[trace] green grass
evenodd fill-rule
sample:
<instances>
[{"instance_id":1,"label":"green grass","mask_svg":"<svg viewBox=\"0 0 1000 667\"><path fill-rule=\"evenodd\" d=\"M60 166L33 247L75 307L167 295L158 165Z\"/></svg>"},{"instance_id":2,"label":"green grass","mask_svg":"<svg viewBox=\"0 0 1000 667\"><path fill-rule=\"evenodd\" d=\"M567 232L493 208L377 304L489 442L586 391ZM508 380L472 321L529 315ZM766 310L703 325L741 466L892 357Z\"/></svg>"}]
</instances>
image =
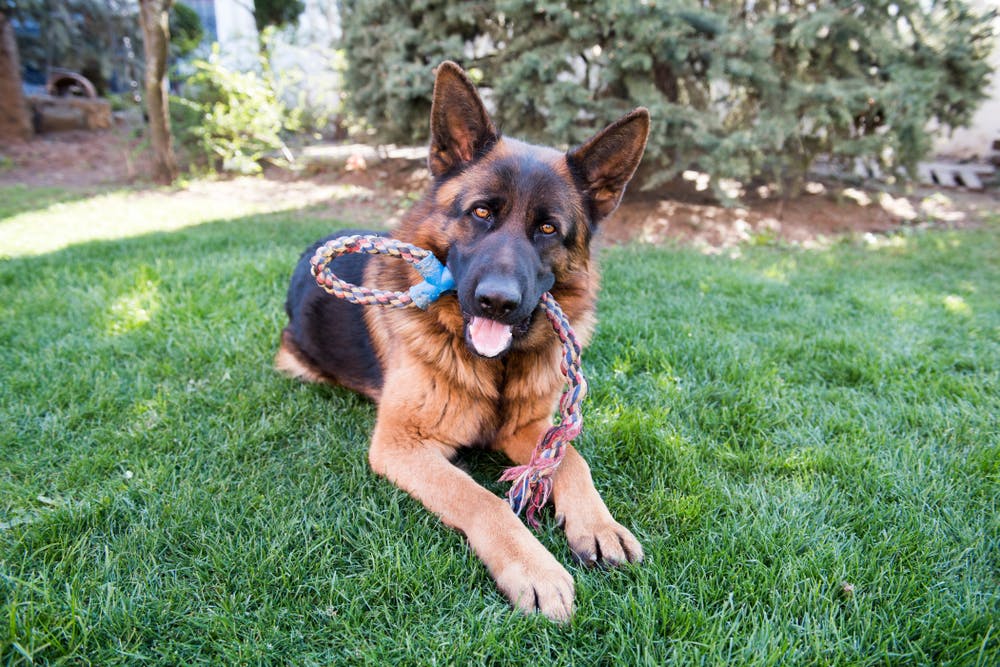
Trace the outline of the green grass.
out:
<instances>
[{"instance_id":1,"label":"green grass","mask_svg":"<svg viewBox=\"0 0 1000 667\"><path fill-rule=\"evenodd\" d=\"M73 202L66 191L6 188L0 196L0 389L0 663L329 664L341 663L500 664L913 664L993 665L1000 661L1000 237L997 219L978 231L913 232L876 245L844 242L818 252L775 247L745 247L740 258L708 257L686 249L622 248L605 251L601 325L584 361L591 385L580 446L612 511L645 544L647 562L615 572L572 565L564 539L547 514L540 537L577 578L577 615L567 628L512 612L463 540L366 467L365 446L375 417L372 406L345 391L294 384L271 372L287 276L301 248L333 226L297 212L250 215L152 231L162 211L139 208L131 220L103 214L102 240L53 243L53 232L86 221L87 211L114 211L130 196L115 192ZM479 454L466 461L477 477L499 493L500 457ZM136 237L135 219L151 226Z\"/></svg>"}]
</instances>

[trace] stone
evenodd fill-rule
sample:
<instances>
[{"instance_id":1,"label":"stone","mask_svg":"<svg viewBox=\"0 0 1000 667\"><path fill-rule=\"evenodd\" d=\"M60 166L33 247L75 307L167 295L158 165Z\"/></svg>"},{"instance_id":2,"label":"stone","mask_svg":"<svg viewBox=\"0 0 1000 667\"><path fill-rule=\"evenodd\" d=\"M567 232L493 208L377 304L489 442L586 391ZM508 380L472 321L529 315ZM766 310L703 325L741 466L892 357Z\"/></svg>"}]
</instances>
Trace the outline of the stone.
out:
<instances>
[{"instance_id":1,"label":"stone","mask_svg":"<svg viewBox=\"0 0 1000 667\"><path fill-rule=\"evenodd\" d=\"M37 132L48 132L74 130L94 130L110 128L112 123L111 105L107 100L76 97L57 97L49 95L31 95L26 98L31 109Z\"/></svg>"}]
</instances>

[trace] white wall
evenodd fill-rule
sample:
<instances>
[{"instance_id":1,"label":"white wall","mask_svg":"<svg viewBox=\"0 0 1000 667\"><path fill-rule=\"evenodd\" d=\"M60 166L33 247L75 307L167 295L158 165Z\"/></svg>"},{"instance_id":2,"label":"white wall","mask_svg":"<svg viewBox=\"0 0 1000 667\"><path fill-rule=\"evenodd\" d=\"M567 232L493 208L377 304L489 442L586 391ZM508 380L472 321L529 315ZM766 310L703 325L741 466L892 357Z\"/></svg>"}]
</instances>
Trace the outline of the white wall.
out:
<instances>
[{"instance_id":1,"label":"white wall","mask_svg":"<svg viewBox=\"0 0 1000 667\"><path fill-rule=\"evenodd\" d=\"M279 81L279 92L284 102L290 106L304 106L309 111L324 114L339 108L340 104L341 81L339 68L342 64L333 44L341 35L340 18L336 3L329 0L304 0L304 9L295 27L287 27L277 32L271 44L271 64Z\"/></svg>"},{"instance_id":2,"label":"white wall","mask_svg":"<svg viewBox=\"0 0 1000 667\"><path fill-rule=\"evenodd\" d=\"M239 70L255 69L259 47L252 0L215 0L216 23L222 61L226 66Z\"/></svg>"}]
</instances>

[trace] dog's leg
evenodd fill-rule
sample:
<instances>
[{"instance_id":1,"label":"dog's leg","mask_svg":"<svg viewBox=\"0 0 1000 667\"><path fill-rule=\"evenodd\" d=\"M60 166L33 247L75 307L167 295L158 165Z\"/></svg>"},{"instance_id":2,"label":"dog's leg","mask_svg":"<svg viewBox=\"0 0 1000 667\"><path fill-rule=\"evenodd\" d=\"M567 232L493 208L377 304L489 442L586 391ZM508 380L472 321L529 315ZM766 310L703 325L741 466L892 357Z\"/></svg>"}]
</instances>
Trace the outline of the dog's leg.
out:
<instances>
[{"instance_id":1,"label":"dog's leg","mask_svg":"<svg viewBox=\"0 0 1000 667\"><path fill-rule=\"evenodd\" d=\"M554 474L552 495L557 519L564 527L569 545L575 556L582 562L589 565L601 563L612 565L642 561L643 548L629 530L615 521L594 485L588 464L572 445L568 445L564 459ZM546 417L502 436L497 445L517 464L526 464L530 459L535 446L552 422Z\"/></svg>"},{"instance_id":2,"label":"dog's leg","mask_svg":"<svg viewBox=\"0 0 1000 667\"><path fill-rule=\"evenodd\" d=\"M373 470L409 493L442 519L445 524L462 532L494 578L498 587L515 606L527 613L538 610L553 621L566 622L572 614L574 593L572 577L538 541L516 516L505 502L482 487L448 460L449 447L431 442L413 440L414 424L380 411L369 455Z\"/></svg>"},{"instance_id":3,"label":"dog's leg","mask_svg":"<svg viewBox=\"0 0 1000 667\"><path fill-rule=\"evenodd\" d=\"M330 382L320 372L308 364L301 358L301 354L288 327L282 331L280 346L274 358L274 368L283 375L289 378L311 383L317 383Z\"/></svg>"}]
</instances>

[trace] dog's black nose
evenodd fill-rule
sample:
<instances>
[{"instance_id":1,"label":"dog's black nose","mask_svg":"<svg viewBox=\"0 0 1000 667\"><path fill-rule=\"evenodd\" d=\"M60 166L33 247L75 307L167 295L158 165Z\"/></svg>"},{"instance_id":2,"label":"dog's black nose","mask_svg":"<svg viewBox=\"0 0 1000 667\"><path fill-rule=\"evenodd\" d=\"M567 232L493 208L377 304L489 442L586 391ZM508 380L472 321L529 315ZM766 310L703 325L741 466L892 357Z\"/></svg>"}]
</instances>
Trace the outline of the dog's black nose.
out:
<instances>
[{"instance_id":1,"label":"dog's black nose","mask_svg":"<svg viewBox=\"0 0 1000 667\"><path fill-rule=\"evenodd\" d=\"M521 291L516 281L512 279L498 276L487 276L477 286L475 292L475 298L483 316L493 319L500 319L516 309L521 304Z\"/></svg>"}]
</instances>

